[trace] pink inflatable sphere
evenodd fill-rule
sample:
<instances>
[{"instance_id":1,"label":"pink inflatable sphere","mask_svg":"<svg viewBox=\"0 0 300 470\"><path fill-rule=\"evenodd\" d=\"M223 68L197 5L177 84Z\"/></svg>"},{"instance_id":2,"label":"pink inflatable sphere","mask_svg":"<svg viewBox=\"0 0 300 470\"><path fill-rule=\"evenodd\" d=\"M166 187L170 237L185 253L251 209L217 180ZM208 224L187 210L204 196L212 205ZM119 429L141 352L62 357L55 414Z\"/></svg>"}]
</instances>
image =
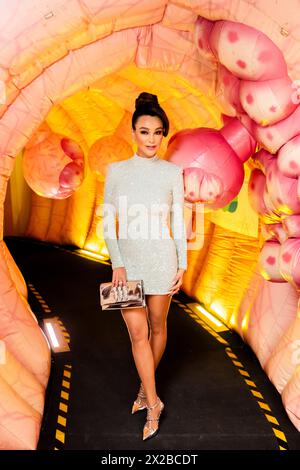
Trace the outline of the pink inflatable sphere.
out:
<instances>
[{"instance_id":1,"label":"pink inflatable sphere","mask_svg":"<svg viewBox=\"0 0 300 470\"><path fill-rule=\"evenodd\" d=\"M205 203L207 209L218 209L224 207L234 199L239 192L243 183L244 175L243 163L233 148L224 137L220 131L209 128L199 128L195 129L186 129L178 132L169 139L166 155L166 159L184 167L185 193L185 199L189 202L198 202Z\"/></svg>"},{"instance_id":2,"label":"pink inflatable sphere","mask_svg":"<svg viewBox=\"0 0 300 470\"><path fill-rule=\"evenodd\" d=\"M31 189L41 196L56 199L63 199L72 195L77 188L81 185L84 178L84 154L79 144L72 140L63 136L55 134L51 134L46 137L46 139L24 150L23 165L24 177Z\"/></svg>"},{"instance_id":3,"label":"pink inflatable sphere","mask_svg":"<svg viewBox=\"0 0 300 470\"><path fill-rule=\"evenodd\" d=\"M300 135L296 135L295 137L290 140L284 145L280 149L278 152L278 167L281 172L286 176L292 178L296 178L300 176Z\"/></svg>"},{"instance_id":4,"label":"pink inflatable sphere","mask_svg":"<svg viewBox=\"0 0 300 470\"><path fill-rule=\"evenodd\" d=\"M260 272L265 279L274 282L286 282L282 275L280 271L280 255L281 245L278 241L274 240L267 240L264 244L260 253L259 260L259 264Z\"/></svg>"},{"instance_id":5,"label":"pink inflatable sphere","mask_svg":"<svg viewBox=\"0 0 300 470\"><path fill-rule=\"evenodd\" d=\"M285 280L291 283L299 292L300 288L300 242L299 238L290 238L283 243L281 247L279 262L280 270Z\"/></svg>"}]
</instances>

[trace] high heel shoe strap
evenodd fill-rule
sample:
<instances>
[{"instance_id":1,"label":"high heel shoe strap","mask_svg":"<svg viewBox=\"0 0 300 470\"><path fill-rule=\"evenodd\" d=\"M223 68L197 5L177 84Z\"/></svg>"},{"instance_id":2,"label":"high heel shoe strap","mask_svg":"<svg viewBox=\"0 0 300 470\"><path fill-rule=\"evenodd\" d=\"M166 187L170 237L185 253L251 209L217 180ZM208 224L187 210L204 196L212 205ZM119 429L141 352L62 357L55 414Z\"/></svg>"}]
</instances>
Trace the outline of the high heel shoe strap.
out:
<instances>
[{"instance_id":1,"label":"high heel shoe strap","mask_svg":"<svg viewBox=\"0 0 300 470\"><path fill-rule=\"evenodd\" d=\"M154 405L151 406L147 405L147 409L151 410L158 406L158 405L161 401L159 397L158 396L157 400Z\"/></svg>"},{"instance_id":2,"label":"high heel shoe strap","mask_svg":"<svg viewBox=\"0 0 300 470\"><path fill-rule=\"evenodd\" d=\"M141 383L140 388L138 393L138 397L139 396L142 398L146 398L146 394L142 384Z\"/></svg>"}]
</instances>

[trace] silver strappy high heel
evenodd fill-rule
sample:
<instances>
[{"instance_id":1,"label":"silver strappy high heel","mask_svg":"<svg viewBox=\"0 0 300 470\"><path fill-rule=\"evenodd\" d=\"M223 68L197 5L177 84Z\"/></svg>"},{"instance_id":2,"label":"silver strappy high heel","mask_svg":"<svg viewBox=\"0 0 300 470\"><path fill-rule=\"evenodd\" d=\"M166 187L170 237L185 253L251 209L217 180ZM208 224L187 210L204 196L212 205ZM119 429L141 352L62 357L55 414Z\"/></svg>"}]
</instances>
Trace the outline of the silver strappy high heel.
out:
<instances>
[{"instance_id":1,"label":"silver strappy high heel","mask_svg":"<svg viewBox=\"0 0 300 470\"><path fill-rule=\"evenodd\" d=\"M144 424L143 433L143 440L145 440L155 436L158 433L159 429L159 422L160 416L164 408L164 404L160 399L158 396L156 403L152 406L148 406L147 404L147 420L145 426ZM157 407L158 405L160 408L159 414L158 414L157 418L151 418L151 410L152 410ZM157 421L157 428L154 428L150 423L150 427L148 424L149 423Z\"/></svg>"},{"instance_id":2,"label":"silver strappy high heel","mask_svg":"<svg viewBox=\"0 0 300 470\"><path fill-rule=\"evenodd\" d=\"M146 409L147 406L146 397L147 399L143 386L142 382L140 385L140 388L136 399L133 404L132 409L132 414L136 413L138 411Z\"/></svg>"}]
</instances>

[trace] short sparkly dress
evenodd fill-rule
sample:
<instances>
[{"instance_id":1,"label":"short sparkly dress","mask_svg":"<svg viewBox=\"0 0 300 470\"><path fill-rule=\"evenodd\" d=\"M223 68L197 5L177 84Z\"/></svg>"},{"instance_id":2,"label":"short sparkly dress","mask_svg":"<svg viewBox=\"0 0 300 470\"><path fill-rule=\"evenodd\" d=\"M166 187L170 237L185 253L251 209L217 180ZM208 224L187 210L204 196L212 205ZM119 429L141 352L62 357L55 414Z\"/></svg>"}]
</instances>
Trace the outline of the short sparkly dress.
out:
<instances>
[{"instance_id":1,"label":"short sparkly dress","mask_svg":"<svg viewBox=\"0 0 300 470\"><path fill-rule=\"evenodd\" d=\"M103 206L103 228L104 238L112 264L112 268L125 267L128 280L143 279L144 283L145 294L167 294L171 287L178 268L187 269L187 250L186 229L184 219L184 194L183 171L181 167L171 162L161 159L156 155L150 158L142 157L135 153L131 158L122 161L110 163L107 167L104 189ZM116 229L118 220L118 236Z\"/></svg>"}]
</instances>

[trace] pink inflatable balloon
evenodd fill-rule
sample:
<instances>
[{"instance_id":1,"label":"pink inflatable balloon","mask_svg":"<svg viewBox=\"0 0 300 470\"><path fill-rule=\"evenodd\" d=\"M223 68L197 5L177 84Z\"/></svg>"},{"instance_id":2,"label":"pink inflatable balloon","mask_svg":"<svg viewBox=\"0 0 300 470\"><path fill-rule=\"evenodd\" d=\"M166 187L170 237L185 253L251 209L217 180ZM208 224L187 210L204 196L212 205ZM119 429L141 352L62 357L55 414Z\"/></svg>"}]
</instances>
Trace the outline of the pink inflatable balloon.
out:
<instances>
[{"instance_id":1,"label":"pink inflatable balloon","mask_svg":"<svg viewBox=\"0 0 300 470\"><path fill-rule=\"evenodd\" d=\"M264 80L280 78L287 75L287 67L282 53L274 43L262 32L241 23L229 21L217 21L212 30L210 36L210 46L215 55L224 66L239 78L249 80Z\"/></svg>"},{"instance_id":2,"label":"pink inflatable balloon","mask_svg":"<svg viewBox=\"0 0 300 470\"><path fill-rule=\"evenodd\" d=\"M299 134L300 108L298 105L293 113L286 118L275 124L263 127L256 124L246 113L237 115L238 117L258 143L271 153L274 154L288 141Z\"/></svg>"},{"instance_id":3,"label":"pink inflatable balloon","mask_svg":"<svg viewBox=\"0 0 300 470\"><path fill-rule=\"evenodd\" d=\"M279 214L288 215L300 213L300 201L297 197L297 180L292 178L287 177L281 173L278 167L277 158L264 149L262 149L254 155L252 160L254 165L259 167L266 174L266 189L273 208L274 212Z\"/></svg>"},{"instance_id":4,"label":"pink inflatable balloon","mask_svg":"<svg viewBox=\"0 0 300 470\"><path fill-rule=\"evenodd\" d=\"M64 137L61 141L61 146L66 155L68 155L79 167L83 167L84 161L84 154L79 144L73 140L69 138Z\"/></svg>"},{"instance_id":5,"label":"pink inflatable balloon","mask_svg":"<svg viewBox=\"0 0 300 470\"><path fill-rule=\"evenodd\" d=\"M237 119L233 118L219 131L209 128L187 129L178 132L170 138L165 158L184 167L185 185L185 199L190 202L205 202L208 209L217 209L225 206L237 195L241 188L244 176L244 170L242 162L248 158L253 151L254 141L246 130Z\"/></svg>"},{"instance_id":6,"label":"pink inflatable balloon","mask_svg":"<svg viewBox=\"0 0 300 470\"><path fill-rule=\"evenodd\" d=\"M274 124L288 116L296 109L297 105L292 102L291 97L291 85L292 81L287 77L283 77L275 80L259 81L251 81L241 80L239 89L240 93L240 101L243 108L251 118L258 124L264 126Z\"/></svg>"},{"instance_id":7,"label":"pink inflatable balloon","mask_svg":"<svg viewBox=\"0 0 300 470\"><path fill-rule=\"evenodd\" d=\"M273 223L280 222L281 220L281 215L274 205L270 197L270 195L267 189L267 185L265 185L263 196L263 199L267 209L269 215L268 219L264 218L264 220L269 220L269 223Z\"/></svg>"},{"instance_id":8,"label":"pink inflatable balloon","mask_svg":"<svg viewBox=\"0 0 300 470\"><path fill-rule=\"evenodd\" d=\"M282 224L284 229L289 237L293 237L296 238L300 237L300 215L292 215L283 219Z\"/></svg>"},{"instance_id":9,"label":"pink inflatable balloon","mask_svg":"<svg viewBox=\"0 0 300 470\"><path fill-rule=\"evenodd\" d=\"M279 267L283 277L289 282L295 286L300 292L300 239L296 238L290 238L282 244L280 252L279 263Z\"/></svg>"},{"instance_id":10,"label":"pink inflatable balloon","mask_svg":"<svg viewBox=\"0 0 300 470\"><path fill-rule=\"evenodd\" d=\"M300 402L299 398L300 394L300 370L299 366L294 368L293 372L287 383L285 381L283 385L284 387L281 396L283 404L290 419L298 431L300 431ZM294 348L299 345L300 327L300 320L299 322L300 314L299 307L298 309L298 317L295 322L296 324L294 329L290 328L287 335L285 335L286 343L287 341L286 350L287 350L289 346L289 342L293 344L294 354L298 352ZM280 368L281 372L283 370L286 375L286 365L284 362L285 356L282 360L284 367L281 366ZM279 344L279 356L282 350L281 348L282 344ZM278 371L277 363L274 369Z\"/></svg>"},{"instance_id":11,"label":"pink inflatable balloon","mask_svg":"<svg viewBox=\"0 0 300 470\"><path fill-rule=\"evenodd\" d=\"M273 204L267 191L266 182L266 178L262 171L258 169L254 169L251 174L248 185L248 191L249 201L252 207L261 217L262 222L267 224L271 224L282 221L280 215L276 210Z\"/></svg>"},{"instance_id":12,"label":"pink inflatable balloon","mask_svg":"<svg viewBox=\"0 0 300 470\"><path fill-rule=\"evenodd\" d=\"M267 226L267 230L272 237L277 240L282 244L284 242L288 239L288 236L281 223L276 223L278 224L271 224Z\"/></svg>"},{"instance_id":13,"label":"pink inflatable balloon","mask_svg":"<svg viewBox=\"0 0 300 470\"><path fill-rule=\"evenodd\" d=\"M82 150L78 144L70 139L56 134L52 134L47 136L45 140L41 141L37 144L25 149L23 160L23 165L24 177L31 189L39 195L55 199L62 199L71 196L76 189L80 186L84 178L84 156Z\"/></svg>"},{"instance_id":14,"label":"pink inflatable balloon","mask_svg":"<svg viewBox=\"0 0 300 470\"><path fill-rule=\"evenodd\" d=\"M59 179L60 187L67 191L71 188L76 189L81 185L82 181L82 171L80 171L81 164L80 166L75 163L76 162L71 162L66 165L61 172L59 176Z\"/></svg>"},{"instance_id":15,"label":"pink inflatable balloon","mask_svg":"<svg viewBox=\"0 0 300 470\"><path fill-rule=\"evenodd\" d=\"M300 176L300 135L297 136L288 141L278 152L278 166L281 172L286 176L291 178L295 178Z\"/></svg>"},{"instance_id":16,"label":"pink inflatable balloon","mask_svg":"<svg viewBox=\"0 0 300 470\"><path fill-rule=\"evenodd\" d=\"M290 393L286 393L286 387L289 391L291 385L298 385L298 380L295 376L299 370L299 348L300 326L300 318L296 316L297 312L295 312L295 318L284 331L273 350L271 355L265 366L265 370L270 379L278 391L280 393L286 397L284 401L288 415L290 415L295 412L292 421L300 431L299 415L297 412L299 408L299 389L297 390L293 387L293 401ZM289 303L294 304L294 299L288 296ZM283 314L290 309L290 305L286 308L282 309ZM297 391L297 395L294 394Z\"/></svg>"},{"instance_id":17,"label":"pink inflatable balloon","mask_svg":"<svg viewBox=\"0 0 300 470\"><path fill-rule=\"evenodd\" d=\"M277 160L275 157L270 164L267 169L266 176L266 182L267 188L270 198L276 209L279 213L286 215L296 214L300 214L300 201L297 197L297 181L293 178L289 178L285 176L280 172L278 168Z\"/></svg>"},{"instance_id":18,"label":"pink inflatable balloon","mask_svg":"<svg viewBox=\"0 0 300 470\"><path fill-rule=\"evenodd\" d=\"M198 15L195 25L194 30L194 41L199 52L203 56L209 59L216 59L210 47L209 40L209 36L212 29L215 23L206 19Z\"/></svg>"},{"instance_id":19,"label":"pink inflatable balloon","mask_svg":"<svg viewBox=\"0 0 300 470\"><path fill-rule=\"evenodd\" d=\"M248 191L249 201L253 210L257 212L262 217L269 214L269 210L265 204L263 197L266 185L266 179L264 173L259 169L254 169L251 174L248 185Z\"/></svg>"},{"instance_id":20,"label":"pink inflatable balloon","mask_svg":"<svg viewBox=\"0 0 300 470\"><path fill-rule=\"evenodd\" d=\"M253 153L254 151L256 142L251 135L247 130L240 122L237 118L228 117L223 115L223 119L224 125L219 131L225 139L228 144L232 147L236 154L239 158L241 162L246 162Z\"/></svg>"},{"instance_id":21,"label":"pink inflatable balloon","mask_svg":"<svg viewBox=\"0 0 300 470\"><path fill-rule=\"evenodd\" d=\"M286 282L280 283L263 280L257 286L255 297L251 303L251 314L249 318L248 328L244 330L244 336L246 341L256 353L260 363L264 369L267 362L272 356L275 349L284 336L290 325L294 323L298 300L298 296L293 286ZM281 375L285 372L281 369L277 375Z\"/></svg>"},{"instance_id":22,"label":"pink inflatable balloon","mask_svg":"<svg viewBox=\"0 0 300 470\"><path fill-rule=\"evenodd\" d=\"M235 76L221 64L219 64L218 71L217 95L225 110L226 114L236 115L236 111L240 113L245 112L241 104L240 99L239 87L240 87L241 80ZM230 105L229 113L227 110ZM234 113L230 109L233 108Z\"/></svg>"},{"instance_id":23,"label":"pink inflatable balloon","mask_svg":"<svg viewBox=\"0 0 300 470\"><path fill-rule=\"evenodd\" d=\"M266 150L265 149L261 149L252 156L252 164L261 170L266 176L267 169L272 162L275 157Z\"/></svg>"},{"instance_id":24,"label":"pink inflatable balloon","mask_svg":"<svg viewBox=\"0 0 300 470\"><path fill-rule=\"evenodd\" d=\"M282 275L280 271L279 262L281 245L278 241L272 240L267 240L264 244L260 253L259 259L259 263L260 271L263 277L267 280L274 282L286 282Z\"/></svg>"},{"instance_id":25,"label":"pink inflatable balloon","mask_svg":"<svg viewBox=\"0 0 300 470\"><path fill-rule=\"evenodd\" d=\"M194 167L186 168L184 173L188 188L185 192L185 198L190 202L198 202L212 204L217 201L216 200L218 196L224 194L224 188L222 180L217 174L209 173L200 168Z\"/></svg>"}]
</instances>

